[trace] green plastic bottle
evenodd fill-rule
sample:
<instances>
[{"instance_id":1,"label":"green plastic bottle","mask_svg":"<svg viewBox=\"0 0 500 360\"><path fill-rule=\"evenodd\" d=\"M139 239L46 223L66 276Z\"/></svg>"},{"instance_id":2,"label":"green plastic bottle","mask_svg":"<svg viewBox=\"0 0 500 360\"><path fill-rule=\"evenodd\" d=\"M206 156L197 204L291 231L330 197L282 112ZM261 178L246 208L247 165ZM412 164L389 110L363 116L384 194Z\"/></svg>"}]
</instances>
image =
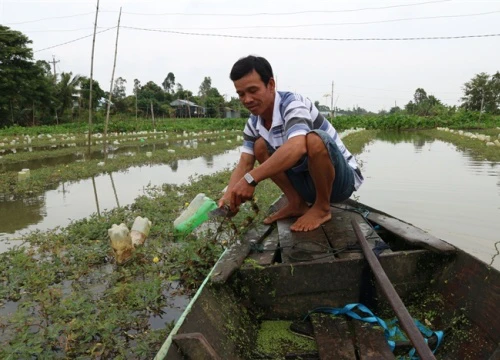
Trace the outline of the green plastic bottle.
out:
<instances>
[{"instance_id":1,"label":"green plastic bottle","mask_svg":"<svg viewBox=\"0 0 500 360\"><path fill-rule=\"evenodd\" d=\"M208 213L213 210L217 208L217 204L203 193L198 193L189 205L182 213L174 222L174 229L176 234L181 235L186 235L190 233L197 227L208 219Z\"/></svg>"}]
</instances>

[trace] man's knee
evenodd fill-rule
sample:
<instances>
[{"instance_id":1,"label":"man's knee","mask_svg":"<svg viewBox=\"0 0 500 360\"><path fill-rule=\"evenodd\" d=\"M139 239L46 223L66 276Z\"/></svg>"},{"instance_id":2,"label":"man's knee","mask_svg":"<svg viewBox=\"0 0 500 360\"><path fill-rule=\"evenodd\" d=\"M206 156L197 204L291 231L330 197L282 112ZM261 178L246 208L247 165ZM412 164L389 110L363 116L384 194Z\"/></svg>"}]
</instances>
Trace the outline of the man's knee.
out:
<instances>
[{"instance_id":1,"label":"man's knee","mask_svg":"<svg viewBox=\"0 0 500 360\"><path fill-rule=\"evenodd\" d=\"M327 153L327 149L325 144L322 139L318 134L314 132L309 132L306 136L307 149L308 157Z\"/></svg>"},{"instance_id":2,"label":"man's knee","mask_svg":"<svg viewBox=\"0 0 500 360\"><path fill-rule=\"evenodd\" d=\"M260 164L261 164L268 159L270 155L269 154L265 140L261 137L255 141L254 146L254 153L255 157Z\"/></svg>"}]
</instances>

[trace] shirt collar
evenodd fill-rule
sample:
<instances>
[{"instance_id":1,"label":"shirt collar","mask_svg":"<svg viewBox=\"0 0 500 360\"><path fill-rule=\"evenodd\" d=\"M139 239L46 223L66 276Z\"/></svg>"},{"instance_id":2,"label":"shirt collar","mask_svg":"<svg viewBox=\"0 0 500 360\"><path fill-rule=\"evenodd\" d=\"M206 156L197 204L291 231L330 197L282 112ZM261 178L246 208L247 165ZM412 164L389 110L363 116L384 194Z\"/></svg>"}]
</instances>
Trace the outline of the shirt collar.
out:
<instances>
[{"instance_id":1,"label":"shirt collar","mask_svg":"<svg viewBox=\"0 0 500 360\"><path fill-rule=\"evenodd\" d=\"M275 92L275 97L273 111L271 128L278 126L283 124L283 120L281 116L280 109L281 97L278 91ZM264 125L264 121L261 117L260 114L258 118L259 120L259 124L261 128L265 129Z\"/></svg>"}]
</instances>

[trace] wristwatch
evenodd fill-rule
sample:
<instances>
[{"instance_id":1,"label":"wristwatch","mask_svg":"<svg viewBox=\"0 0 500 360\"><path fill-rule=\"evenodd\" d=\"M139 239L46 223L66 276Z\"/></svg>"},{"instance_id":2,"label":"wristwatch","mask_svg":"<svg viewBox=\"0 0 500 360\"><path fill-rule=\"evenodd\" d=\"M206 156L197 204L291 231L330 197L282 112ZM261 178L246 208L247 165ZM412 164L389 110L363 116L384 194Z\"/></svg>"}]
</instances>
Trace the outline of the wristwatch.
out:
<instances>
[{"instance_id":1,"label":"wristwatch","mask_svg":"<svg viewBox=\"0 0 500 360\"><path fill-rule=\"evenodd\" d=\"M244 176L244 178L247 182L250 185L255 187L256 185L257 187L257 183L253 177L250 173L246 173Z\"/></svg>"}]
</instances>

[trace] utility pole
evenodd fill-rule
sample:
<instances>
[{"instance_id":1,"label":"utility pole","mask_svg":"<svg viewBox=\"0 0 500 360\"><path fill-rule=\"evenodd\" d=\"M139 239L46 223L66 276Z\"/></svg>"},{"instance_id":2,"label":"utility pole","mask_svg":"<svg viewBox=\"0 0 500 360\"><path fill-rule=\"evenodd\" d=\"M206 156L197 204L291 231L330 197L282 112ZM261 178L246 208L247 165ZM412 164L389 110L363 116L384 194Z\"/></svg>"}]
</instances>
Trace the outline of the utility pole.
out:
<instances>
[{"instance_id":1,"label":"utility pole","mask_svg":"<svg viewBox=\"0 0 500 360\"><path fill-rule=\"evenodd\" d=\"M54 79L54 85L56 85L57 81L56 64L56 63L60 62L60 60L56 61L55 58L54 54L53 57L53 59L51 63L53 64ZM55 109L56 124L58 124L58 118L57 109Z\"/></svg>"},{"instance_id":2,"label":"utility pole","mask_svg":"<svg viewBox=\"0 0 500 360\"><path fill-rule=\"evenodd\" d=\"M333 119L334 113L333 106L333 102L334 86L334 81L332 80L331 97L331 105L330 110L331 116Z\"/></svg>"},{"instance_id":3,"label":"utility pole","mask_svg":"<svg viewBox=\"0 0 500 360\"><path fill-rule=\"evenodd\" d=\"M57 81L56 65L56 63L60 62L60 60L55 61L55 57L53 54L53 60L51 62L53 65L54 81L55 84Z\"/></svg>"}]
</instances>

